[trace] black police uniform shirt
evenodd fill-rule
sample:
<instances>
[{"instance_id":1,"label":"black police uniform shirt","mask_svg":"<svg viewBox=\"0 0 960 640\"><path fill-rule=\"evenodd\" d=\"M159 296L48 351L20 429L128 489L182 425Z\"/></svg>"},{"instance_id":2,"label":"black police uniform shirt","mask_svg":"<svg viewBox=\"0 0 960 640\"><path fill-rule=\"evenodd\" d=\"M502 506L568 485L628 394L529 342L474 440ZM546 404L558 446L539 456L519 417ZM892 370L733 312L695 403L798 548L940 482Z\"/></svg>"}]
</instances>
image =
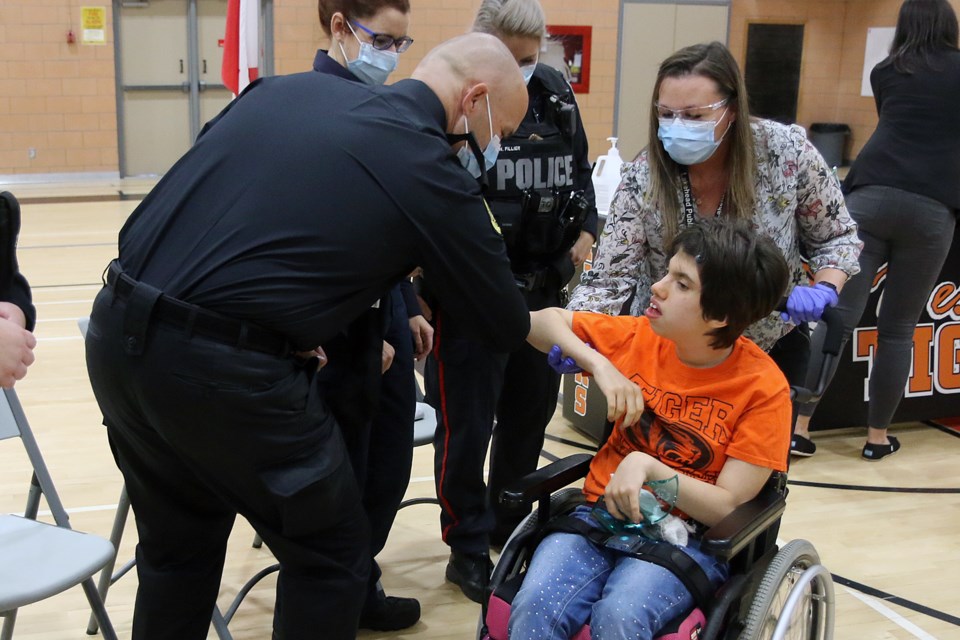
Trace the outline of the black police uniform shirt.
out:
<instances>
[{"instance_id":1,"label":"black police uniform shirt","mask_svg":"<svg viewBox=\"0 0 960 640\"><path fill-rule=\"evenodd\" d=\"M321 73L334 75L358 83L363 82L342 65L330 56L327 51L320 49L316 53L313 65L313 70ZM409 278L405 276L399 284L400 290L407 313L407 317L421 316L423 312L417 299L415 290Z\"/></svg>"},{"instance_id":2,"label":"black police uniform shirt","mask_svg":"<svg viewBox=\"0 0 960 640\"><path fill-rule=\"evenodd\" d=\"M249 320L287 336L299 349L310 349L326 341L418 265L428 274L442 303L480 338L501 351L520 347L529 330L529 316L511 275L502 240L479 194L479 185L458 163L445 135L446 114L437 96L422 82L408 79L386 87L372 87L314 71L257 80L205 127L193 148L175 164L131 216L119 234L119 260L127 274L179 299L234 318Z\"/></svg>"},{"instance_id":3,"label":"black police uniform shirt","mask_svg":"<svg viewBox=\"0 0 960 640\"><path fill-rule=\"evenodd\" d=\"M324 50L320 49L316 53L313 65L313 70L325 74L334 75L341 78L359 83L361 80L354 75L346 68L335 60Z\"/></svg>"},{"instance_id":4,"label":"black police uniform shirt","mask_svg":"<svg viewBox=\"0 0 960 640\"><path fill-rule=\"evenodd\" d=\"M523 121L514 134L503 141L496 165L487 173L488 187L485 194L503 231L514 267L523 269L538 259L548 261L557 256L530 256L519 247L519 241L522 195L527 190L557 191L560 195L582 190L589 207L582 229L597 237L597 215L587 140L571 88L560 72L545 64L538 64L528 85L529 106ZM563 102L574 106L576 131L571 135L564 135L551 111L550 96L556 96ZM567 251L571 246L565 246L562 250Z\"/></svg>"}]
</instances>

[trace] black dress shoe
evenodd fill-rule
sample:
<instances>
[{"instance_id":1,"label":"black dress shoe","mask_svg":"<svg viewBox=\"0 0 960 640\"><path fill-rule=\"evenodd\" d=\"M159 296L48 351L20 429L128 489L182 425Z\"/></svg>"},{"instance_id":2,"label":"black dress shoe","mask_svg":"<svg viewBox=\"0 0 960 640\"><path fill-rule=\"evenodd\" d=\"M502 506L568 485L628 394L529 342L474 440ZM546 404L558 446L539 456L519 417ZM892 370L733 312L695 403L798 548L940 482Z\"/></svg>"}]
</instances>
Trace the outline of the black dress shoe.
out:
<instances>
[{"instance_id":1,"label":"black dress shoe","mask_svg":"<svg viewBox=\"0 0 960 640\"><path fill-rule=\"evenodd\" d=\"M465 596L476 603L481 604L485 598L490 576L493 566L488 554L483 553L475 554L470 554L453 551L447 564L445 573L446 579L458 585Z\"/></svg>"},{"instance_id":2,"label":"black dress shoe","mask_svg":"<svg viewBox=\"0 0 960 640\"><path fill-rule=\"evenodd\" d=\"M377 599L372 605L368 602L360 616L358 628L379 631L395 631L411 627L419 621L421 614L420 602L414 598L405 598L389 596L384 596Z\"/></svg>"}]
</instances>

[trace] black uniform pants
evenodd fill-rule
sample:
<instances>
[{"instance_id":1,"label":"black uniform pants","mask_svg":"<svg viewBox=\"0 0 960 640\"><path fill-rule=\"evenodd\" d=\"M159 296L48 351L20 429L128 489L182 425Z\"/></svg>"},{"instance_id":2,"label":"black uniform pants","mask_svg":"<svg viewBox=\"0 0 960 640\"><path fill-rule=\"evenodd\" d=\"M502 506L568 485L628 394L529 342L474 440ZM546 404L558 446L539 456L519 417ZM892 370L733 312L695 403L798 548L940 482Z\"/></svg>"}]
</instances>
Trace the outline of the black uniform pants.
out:
<instances>
[{"instance_id":1,"label":"black uniform pants","mask_svg":"<svg viewBox=\"0 0 960 640\"><path fill-rule=\"evenodd\" d=\"M469 338L439 310L433 351L428 358L426 368L427 401L436 409L438 427L435 439L435 482L441 509L441 528L444 541L456 551L467 553L488 552L490 533L508 533L524 514L507 512L499 507L498 498L501 490L517 479L537 468L546 428L556 409L560 377L546 362L546 356L527 345L511 354L493 352L481 343ZM545 288L528 294L528 306L533 309L560 305L559 291ZM490 448L490 469L488 485L484 483L483 467L489 444Z\"/></svg>"},{"instance_id":2,"label":"black uniform pants","mask_svg":"<svg viewBox=\"0 0 960 640\"><path fill-rule=\"evenodd\" d=\"M410 479L413 456L413 442L416 401L413 344L406 308L399 287L394 287L389 296L392 313L384 339L396 350L392 365L381 377L380 384L379 404L371 426L362 486L362 503L369 519L371 531L371 559L375 557L384 547ZM372 560L367 599L374 595L381 572L376 560Z\"/></svg>"},{"instance_id":3,"label":"black uniform pants","mask_svg":"<svg viewBox=\"0 0 960 640\"><path fill-rule=\"evenodd\" d=\"M116 299L112 290L105 287L95 301L86 343L89 376L107 428L111 447L126 484L139 533L137 552L139 583L133 626L133 639L193 640L206 638L219 586L227 540L237 512L248 518L280 562L274 628L283 639L354 638L369 567L368 528L339 430L314 382L315 363L239 349L152 320L143 305Z\"/></svg>"}]
</instances>

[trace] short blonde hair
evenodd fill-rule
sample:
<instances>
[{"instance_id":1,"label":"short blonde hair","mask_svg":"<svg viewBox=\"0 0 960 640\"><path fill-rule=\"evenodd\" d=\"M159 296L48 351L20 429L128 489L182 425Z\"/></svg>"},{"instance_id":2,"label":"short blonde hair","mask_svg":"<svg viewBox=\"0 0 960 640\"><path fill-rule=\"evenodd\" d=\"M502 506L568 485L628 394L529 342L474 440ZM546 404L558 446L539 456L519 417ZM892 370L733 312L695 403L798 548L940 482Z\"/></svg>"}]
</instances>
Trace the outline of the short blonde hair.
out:
<instances>
[{"instance_id":1,"label":"short blonde hair","mask_svg":"<svg viewBox=\"0 0 960 640\"><path fill-rule=\"evenodd\" d=\"M472 29L475 32L487 33L499 37L524 37L544 39L546 35L546 18L539 0L483 0L476 16Z\"/></svg>"}]
</instances>

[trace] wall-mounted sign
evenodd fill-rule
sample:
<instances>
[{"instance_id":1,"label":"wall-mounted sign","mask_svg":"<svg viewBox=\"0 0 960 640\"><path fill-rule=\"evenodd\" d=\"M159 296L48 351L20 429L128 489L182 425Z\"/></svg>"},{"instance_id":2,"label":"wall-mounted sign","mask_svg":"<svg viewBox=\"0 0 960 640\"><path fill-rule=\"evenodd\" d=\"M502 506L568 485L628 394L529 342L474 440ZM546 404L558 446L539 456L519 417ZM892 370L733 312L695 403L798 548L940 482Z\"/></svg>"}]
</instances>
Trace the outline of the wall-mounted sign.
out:
<instances>
[{"instance_id":1,"label":"wall-mounted sign","mask_svg":"<svg viewBox=\"0 0 960 640\"><path fill-rule=\"evenodd\" d=\"M106 8L102 6L98 7L81 7L81 44L92 45L102 45L106 43Z\"/></svg>"},{"instance_id":2,"label":"wall-mounted sign","mask_svg":"<svg viewBox=\"0 0 960 640\"><path fill-rule=\"evenodd\" d=\"M880 62L888 57L893 40L895 31L895 27L879 27L877 28L868 28L861 83L861 96L867 97L873 95L870 79L871 70Z\"/></svg>"}]
</instances>

